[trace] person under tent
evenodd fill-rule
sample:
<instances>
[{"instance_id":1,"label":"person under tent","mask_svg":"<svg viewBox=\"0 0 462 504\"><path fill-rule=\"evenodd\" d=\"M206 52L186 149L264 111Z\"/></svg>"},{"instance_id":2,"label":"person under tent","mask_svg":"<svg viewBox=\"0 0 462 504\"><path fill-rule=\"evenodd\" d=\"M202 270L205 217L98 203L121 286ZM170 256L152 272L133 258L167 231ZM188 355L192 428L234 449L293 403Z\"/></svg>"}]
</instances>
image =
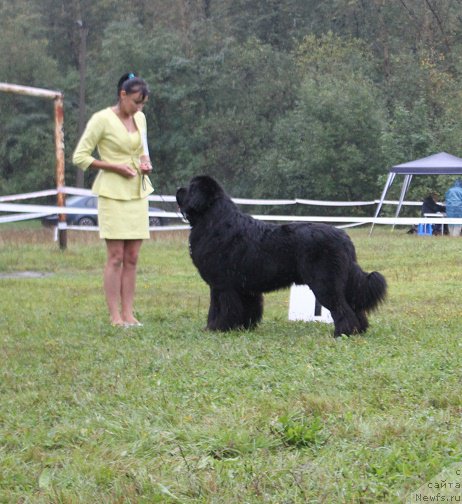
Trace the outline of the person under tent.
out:
<instances>
[{"instance_id":1,"label":"person under tent","mask_svg":"<svg viewBox=\"0 0 462 504\"><path fill-rule=\"evenodd\" d=\"M454 218L462 218L462 179L457 179L451 187L447 190L445 197L446 207L446 211L447 217ZM450 235L455 237L461 235L462 224L449 224L448 226Z\"/></svg>"},{"instance_id":2,"label":"person under tent","mask_svg":"<svg viewBox=\"0 0 462 504\"><path fill-rule=\"evenodd\" d=\"M423 201L421 209L421 216L425 216L427 214L446 213L446 208L443 204L438 203L439 195L436 191L431 191L428 195ZM447 232L447 228L443 225L439 224L432 225L434 235L440 235Z\"/></svg>"}]
</instances>

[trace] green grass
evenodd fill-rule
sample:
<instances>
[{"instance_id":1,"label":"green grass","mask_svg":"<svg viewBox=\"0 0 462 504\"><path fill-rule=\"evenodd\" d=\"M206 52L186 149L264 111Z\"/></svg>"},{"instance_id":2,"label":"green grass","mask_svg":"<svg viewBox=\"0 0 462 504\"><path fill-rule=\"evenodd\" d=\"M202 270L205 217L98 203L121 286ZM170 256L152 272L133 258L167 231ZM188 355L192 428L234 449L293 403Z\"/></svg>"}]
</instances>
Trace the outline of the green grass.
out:
<instances>
[{"instance_id":1,"label":"green grass","mask_svg":"<svg viewBox=\"0 0 462 504\"><path fill-rule=\"evenodd\" d=\"M389 283L389 299L372 317L368 334L334 340L330 324L287 322L288 290L266 295L264 322L253 332L204 333L209 292L189 260L186 235L154 239L143 245L138 274L137 314L145 325L140 329L118 330L109 326L101 285L105 248L93 235L70 234L68 251L59 251L48 230L0 231L0 274L31 270L50 274L41 278L0 278L0 502L41 503L397 503L452 463L462 460L461 332L461 239L418 237L379 228L370 239L366 230L350 230L363 269L382 271Z\"/></svg>"}]
</instances>

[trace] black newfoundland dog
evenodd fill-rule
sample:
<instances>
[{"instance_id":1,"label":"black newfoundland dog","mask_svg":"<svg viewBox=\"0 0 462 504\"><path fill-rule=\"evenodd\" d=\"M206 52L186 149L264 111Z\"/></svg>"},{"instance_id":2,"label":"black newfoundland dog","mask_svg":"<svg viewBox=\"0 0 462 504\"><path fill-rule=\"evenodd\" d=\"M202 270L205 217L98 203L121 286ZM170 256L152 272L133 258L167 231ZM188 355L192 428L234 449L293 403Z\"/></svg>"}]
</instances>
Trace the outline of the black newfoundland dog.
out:
<instances>
[{"instance_id":1,"label":"black newfoundland dog","mask_svg":"<svg viewBox=\"0 0 462 504\"><path fill-rule=\"evenodd\" d=\"M379 272L365 273L357 263L354 246L347 234L336 228L325 224L297 223L278 225L261 222L241 212L222 188L213 178L204 175L193 178L188 187L178 189L176 197L180 210L192 227L189 239L191 257L201 276L210 288L210 303L207 326L211 330L224 331L241 328L250 329L260 322L263 312L263 293L288 287L292 284L307 284L314 293L318 301L331 312L335 326L334 335L361 333L368 328L367 312L375 308L384 299L386 292L386 280Z\"/></svg>"}]
</instances>

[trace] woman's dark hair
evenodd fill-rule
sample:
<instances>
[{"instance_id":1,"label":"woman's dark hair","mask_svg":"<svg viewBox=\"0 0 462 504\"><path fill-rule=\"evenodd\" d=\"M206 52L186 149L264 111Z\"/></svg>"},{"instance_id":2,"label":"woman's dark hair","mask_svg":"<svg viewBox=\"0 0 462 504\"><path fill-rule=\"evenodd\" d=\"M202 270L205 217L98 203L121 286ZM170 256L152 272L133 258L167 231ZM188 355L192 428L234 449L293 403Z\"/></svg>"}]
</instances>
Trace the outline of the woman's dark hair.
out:
<instances>
[{"instance_id":1,"label":"woman's dark hair","mask_svg":"<svg viewBox=\"0 0 462 504\"><path fill-rule=\"evenodd\" d=\"M140 92L143 99L147 97L150 91L146 82L141 78L137 77L135 73L125 73L119 80L117 87L117 96L120 96L121 91L124 91L128 94L132 94Z\"/></svg>"}]
</instances>

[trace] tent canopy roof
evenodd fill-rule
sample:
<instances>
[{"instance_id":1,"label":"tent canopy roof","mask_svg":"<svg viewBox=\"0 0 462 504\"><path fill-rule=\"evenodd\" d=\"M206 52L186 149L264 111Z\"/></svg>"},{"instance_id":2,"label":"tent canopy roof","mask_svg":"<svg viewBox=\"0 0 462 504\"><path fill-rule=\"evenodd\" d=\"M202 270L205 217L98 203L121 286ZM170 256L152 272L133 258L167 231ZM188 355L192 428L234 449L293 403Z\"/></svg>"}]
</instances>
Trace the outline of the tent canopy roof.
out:
<instances>
[{"instance_id":1,"label":"tent canopy roof","mask_svg":"<svg viewBox=\"0 0 462 504\"><path fill-rule=\"evenodd\" d=\"M389 171L389 175L384 187L381 198L376 210L374 219L378 217L380 211L384 203L386 194L397 174L403 174L405 175L400 197L395 217L398 217L403 201L405 195L411 181L413 175L423 175L462 174L462 159L445 152L441 152L424 158L393 166ZM373 221L370 232L371 235L374 226L375 220Z\"/></svg>"},{"instance_id":2,"label":"tent canopy roof","mask_svg":"<svg viewBox=\"0 0 462 504\"><path fill-rule=\"evenodd\" d=\"M421 175L459 174L462 174L462 159L445 152L441 152L424 158L409 162L393 166L389 171L392 173L400 174Z\"/></svg>"}]
</instances>

